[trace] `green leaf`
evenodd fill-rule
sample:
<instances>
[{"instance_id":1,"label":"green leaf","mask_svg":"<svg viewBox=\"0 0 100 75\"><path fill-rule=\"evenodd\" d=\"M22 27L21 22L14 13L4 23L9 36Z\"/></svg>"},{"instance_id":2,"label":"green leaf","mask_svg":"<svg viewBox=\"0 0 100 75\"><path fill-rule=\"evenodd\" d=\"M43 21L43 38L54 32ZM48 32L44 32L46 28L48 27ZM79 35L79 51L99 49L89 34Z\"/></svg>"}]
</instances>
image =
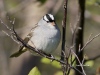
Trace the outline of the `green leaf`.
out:
<instances>
[{"instance_id":1,"label":"green leaf","mask_svg":"<svg viewBox=\"0 0 100 75\"><path fill-rule=\"evenodd\" d=\"M54 61L50 64L53 66L57 68L61 68L61 64L59 62L55 61Z\"/></svg>"},{"instance_id":2,"label":"green leaf","mask_svg":"<svg viewBox=\"0 0 100 75\"><path fill-rule=\"evenodd\" d=\"M56 75L63 75L63 72L61 71L59 71L54 74Z\"/></svg>"},{"instance_id":3,"label":"green leaf","mask_svg":"<svg viewBox=\"0 0 100 75\"><path fill-rule=\"evenodd\" d=\"M48 0L37 0L39 1L43 4Z\"/></svg>"},{"instance_id":4,"label":"green leaf","mask_svg":"<svg viewBox=\"0 0 100 75\"><path fill-rule=\"evenodd\" d=\"M84 64L87 66L93 67L92 66L94 65L94 61L90 60L91 61L88 61Z\"/></svg>"},{"instance_id":5,"label":"green leaf","mask_svg":"<svg viewBox=\"0 0 100 75\"><path fill-rule=\"evenodd\" d=\"M40 72L37 67L34 67L29 73L28 75L41 75Z\"/></svg>"},{"instance_id":6,"label":"green leaf","mask_svg":"<svg viewBox=\"0 0 100 75\"><path fill-rule=\"evenodd\" d=\"M72 69L71 68L69 75L74 75L75 73L76 72Z\"/></svg>"},{"instance_id":7,"label":"green leaf","mask_svg":"<svg viewBox=\"0 0 100 75\"><path fill-rule=\"evenodd\" d=\"M68 62L69 63L73 63L70 61L75 59L75 56L73 54L71 59L71 57L69 57ZM74 66L76 62L74 62L73 65Z\"/></svg>"},{"instance_id":8,"label":"green leaf","mask_svg":"<svg viewBox=\"0 0 100 75\"><path fill-rule=\"evenodd\" d=\"M45 64L50 64L51 63L50 59L44 58L43 59L42 57L41 62Z\"/></svg>"},{"instance_id":9,"label":"green leaf","mask_svg":"<svg viewBox=\"0 0 100 75\"><path fill-rule=\"evenodd\" d=\"M59 62L55 61L52 62L51 60L46 58L42 58L41 61L41 62L45 64L49 64L53 66L53 67L60 68L61 68L61 64Z\"/></svg>"},{"instance_id":10,"label":"green leaf","mask_svg":"<svg viewBox=\"0 0 100 75\"><path fill-rule=\"evenodd\" d=\"M86 4L88 5L92 5L95 4L96 0L86 0Z\"/></svg>"}]
</instances>

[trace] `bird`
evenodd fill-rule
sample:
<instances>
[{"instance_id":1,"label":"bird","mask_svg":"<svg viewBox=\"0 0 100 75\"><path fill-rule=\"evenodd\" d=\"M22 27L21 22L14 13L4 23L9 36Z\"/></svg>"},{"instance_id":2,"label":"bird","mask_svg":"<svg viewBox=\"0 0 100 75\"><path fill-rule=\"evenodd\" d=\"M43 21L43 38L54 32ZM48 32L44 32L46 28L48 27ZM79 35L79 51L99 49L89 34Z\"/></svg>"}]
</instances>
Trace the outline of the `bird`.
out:
<instances>
[{"instance_id":1,"label":"bird","mask_svg":"<svg viewBox=\"0 0 100 75\"><path fill-rule=\"evenodd\" d=\"M50 54L55 51L59 44L61 38L61 34L60 30L57 25L54 17L52 14L45 14L36 25L36 26L32 28L27 36L25 37L24 42L37 49L38 50L40 50L47 54ZM10 57L16 57L20 56L20 55L28 50L27 47L26 49L22 44L19 48L19 51L16 52L11 55ZM32 50L29 50L30 51L32 52Z\"/></svg>"}]
</instances>

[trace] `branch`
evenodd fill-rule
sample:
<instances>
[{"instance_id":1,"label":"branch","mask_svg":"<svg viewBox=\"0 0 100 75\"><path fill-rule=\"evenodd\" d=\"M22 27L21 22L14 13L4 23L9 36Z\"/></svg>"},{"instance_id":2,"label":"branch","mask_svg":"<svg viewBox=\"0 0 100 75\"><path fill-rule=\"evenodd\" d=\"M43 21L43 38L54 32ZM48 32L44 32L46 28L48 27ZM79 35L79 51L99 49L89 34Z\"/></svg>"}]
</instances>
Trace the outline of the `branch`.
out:
<instances>
[{"instance_id":1,"label":"branch","mask_svg":"<svg viewBox=\"0 0 100 75\"><path fill-rule=\"evenodd\" d=\"M79 27L83 29L77 31L75 39L76 46L75 44L76 54L77 55L79 60L81 61L79 62L77 59L76 61L76 65L80 65L80 62L82 63L83 59L83 49L80 53L79 50L83 47L83 37L84 29L84 25L85 17L84 19L85 9L85 0L78 0L79 6L80 19L79 22ZM83 66L76 66L77 69L84 73L84 71L82 67ZM75 72L76 75L80 75L80 73L79 72ZM80 44L81 46L79 46ZM80 49L78 48L80 47Z\"/></svg>"},{"instance_id":2,"label":"branch","mask_svg":"<svg viewBox=\"0 0 100 75\"><path fill-rule=\"evenodd\" d=\"M66 25L67 13L67 6L68 0L64 0L64 15L62 23L62 31L63 29L62 34L62 45L61 56L61 60L66 62L67 64L67 65L64 65L62 64L63 75L66 75L66 71L68 67L68 60L67 62L66 59L68 59L64 57L67 57L63 54L65 54L65 46L66 38L65 40L66 36Z\"/></svg>"},{"instance_id":3,"label":"branch","mask_svg":"<svg viewBox=\"0 0 100 75\"><path fill-rule=\"evenodd\" d=\"M64 17L62 23L62 31L63 29L62 34L62 45L61 56L61 60L64 60L64 56L63 52L65 52L65 44L66 38L65 40L66 34L66 23L67 11L67 4L68 0L65 0L64 3Z\"/></svg>"},{"instance_id":4,"label":"branch","mask_svg":"<svg viewBox=\"0 0 100 75\"><path fill-rule=\"evenodd\" d=\"M88 40L85 45L81 48L78 54L79 55L81 51L87 47L93 40L100 36L100 33L99 33L93 37L90 39L90 38L92 34L89 36ZM94 60L98 58L100 56L98 55L99 56L89 59L92 60L93 59ZM74 60L72 61L72 65L76 59L75 57ZM83 62L87 61L89 60L86 60Z\"/></svg>"},{"instance_id":5,"label":"branch","mask_svg":"<svg viewBox=\"0 0 100 75\"><path fill-rule=\"evenodd\" d=\"M78 61L82 69L83 74L86 75L86 74L83 67L83 61L82 64L78 57L73 50L71 50L73 54L74 54Z\"/></svg>"},{"instance_id":6,"label":"branch","mask_svg":"<svg viewBox=\"0 0 100 75\"><path fill-rule=\"evenodd\" d=\"M93 41L93 40L99 36L100 36L100 33L94 36L94 37L90 39L90 38L92 35L93 34L90 35L88 40L84 46L82 47L80 51L81 51L85 48L87 48L85 47Z\"/></svg>"}]
</instances>

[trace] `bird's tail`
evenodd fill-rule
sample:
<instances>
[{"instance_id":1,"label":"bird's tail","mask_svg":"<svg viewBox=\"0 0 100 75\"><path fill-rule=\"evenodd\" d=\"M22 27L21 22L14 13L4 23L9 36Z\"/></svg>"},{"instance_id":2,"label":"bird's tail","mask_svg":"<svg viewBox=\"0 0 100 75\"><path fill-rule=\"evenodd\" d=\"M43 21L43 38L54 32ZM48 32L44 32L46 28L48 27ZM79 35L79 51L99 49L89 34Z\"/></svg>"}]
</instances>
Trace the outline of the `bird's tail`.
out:
<instances>
[{"instance_id":1,"label":"bird's tail","mask_svg":"<svg viewBox=\"0 0 100 75\"><path fill-rule=\"evenodd\" d=\"M20 56L22 54L28 50L25 48L22 49L12 54L10 57L11 58Z\"/></svg>"}]
</instances>

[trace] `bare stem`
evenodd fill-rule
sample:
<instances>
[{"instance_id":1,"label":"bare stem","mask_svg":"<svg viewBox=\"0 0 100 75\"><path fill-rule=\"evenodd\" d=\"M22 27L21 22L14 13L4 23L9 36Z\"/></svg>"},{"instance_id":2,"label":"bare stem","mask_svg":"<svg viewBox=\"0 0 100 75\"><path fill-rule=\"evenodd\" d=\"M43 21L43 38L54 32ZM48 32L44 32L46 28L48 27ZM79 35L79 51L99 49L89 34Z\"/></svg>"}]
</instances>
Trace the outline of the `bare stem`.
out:
<instances>
[{"instance_id":1,"label":"bare stem","mask_svg":"<svg viewBox=\"0 0 100 75\"><path fill-rule=\"evenodd\" d=\"M66 36L66 26L67 14L67 6L68 0L64 0L64 15L62 23L62 31L63 29L62 34L62 46L61 55L61 59L62 61L66 61L68 65L68 60L67 62L64 54L65 52L65 48ZM68 67L67 65L63 65L62 63L63 75L66 75L66 71Z\"/></svg>"}]
</instances>

